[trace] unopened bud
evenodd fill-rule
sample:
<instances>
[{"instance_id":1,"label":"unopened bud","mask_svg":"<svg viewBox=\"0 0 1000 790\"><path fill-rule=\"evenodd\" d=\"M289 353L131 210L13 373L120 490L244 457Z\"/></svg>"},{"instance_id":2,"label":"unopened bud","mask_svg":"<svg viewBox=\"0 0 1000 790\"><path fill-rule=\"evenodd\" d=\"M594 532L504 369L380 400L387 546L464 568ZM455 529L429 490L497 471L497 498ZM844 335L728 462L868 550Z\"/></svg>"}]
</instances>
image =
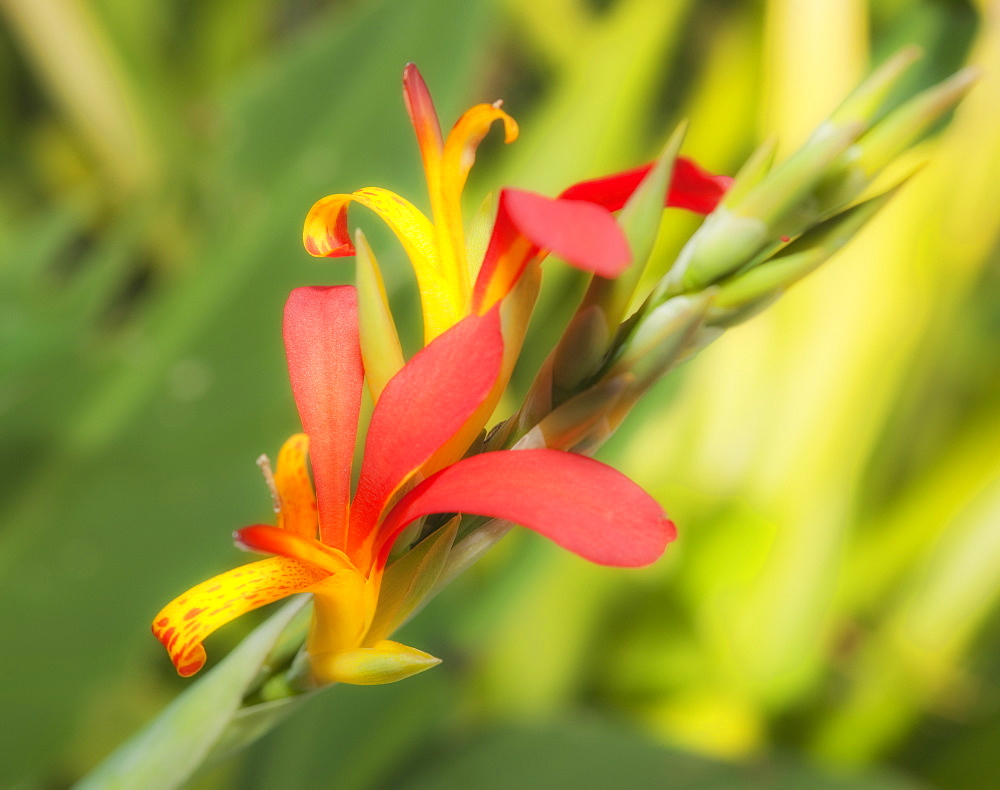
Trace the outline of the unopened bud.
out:
<instances>
[{"instance_id":1,"label":"unopened bud","mask_svg":"<svg viewBox=\"0 0 1000 790\"><path fill-rule=\"evenodd\" d=\"M696 294L674 297L645 313L625 341L620 354L605 376L609 378L630 374L637 380L634 389L641 393L663 375L671 370L684 355L694 335L701 324L714 296L714 289Z\"/></svg>"},{"instance_id":2,"label":"unopened bud","mask_svg":"<svg viewBox=\"0 0 1000 790\"><path fill-rule=\"evenodd\" d=\"M390 640L383 640L370 647L335 653L323 653L311 657L314 674L327 683L338 682L357 685L377 685L395 682L427 670L441 663L441 659L419 650Z\"/></svg>"}]
</instances>

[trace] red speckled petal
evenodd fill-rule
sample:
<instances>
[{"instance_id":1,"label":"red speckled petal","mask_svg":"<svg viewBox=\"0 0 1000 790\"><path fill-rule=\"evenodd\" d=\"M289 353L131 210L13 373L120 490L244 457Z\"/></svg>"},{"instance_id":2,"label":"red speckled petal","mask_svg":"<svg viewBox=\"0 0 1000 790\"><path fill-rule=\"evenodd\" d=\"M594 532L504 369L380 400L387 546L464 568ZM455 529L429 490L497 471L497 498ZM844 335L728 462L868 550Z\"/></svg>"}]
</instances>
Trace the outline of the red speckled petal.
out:
<instances>
[{"instance_id":1,"label":"red speckled petal","mask_svg":"<svg viewBox=\"0 0 1000 790\"><path fill-rule=\"evenodd\" d=\"M304 430L309 437L310 453L323 541L337 549L345 546L352 466L363 381L363 372L358 327L356 290L351 286L298 288L292 291L285 308L283 331L292 389Z\"/></svg>"},{"instance_id":2,"label":"red speckled petal","mask_svg":"<svg viewBox=\"0 0 1000 790\"><path fill-rule=\"evenodd\" d=\"M657 501L617 470L590 458L549 449L486 453L466 458L428 478L404 496L390 512L380 529L376 566L384 565L395 536L414 519L434 513L466 513L506 519L541 533L563 547L595 563L614 566L641 566L654 562L677 533Z\"/></svg>"},{"instance_id":3,"label":"red speckled petal","mask_svg":"<svg viewBox=\"0 0 1000 790\"><path fill-rule=\"evenodd\" d=\"M675 161L670 187L664 203L665 206L682 208L706 215L714 210L732 182L732 177L714 175L706 171L690 159L678 157ZM648 164L641 167L600 178L579 183L565 190L560 197L568 199L591 201L613 212L621 209L649 171L653 164Z\"/></svg>"},{"instance_id":4,"label":"red speckled petal","mask_svg":"<svg viewBox=\"0 0 1000 790\"><path fill-rule=\"evenodd\" d=\"M385 505L399 487L459 430L489 393L500 371L503 351L499 314L495 309L483 316L468 316L416 354L386 386L374 410L367 436L364 460L352 511L348 553L351 557L371 533Z\"/></svg>"},{"instance_id":5,"label":"red speckled petal","mask_svg":"<svg viewBox=\"0 0 1000 790\"><path fill-rule=\"evenodd\" d=\"M195 674L205 664L206 654L201 642L210 634L223 625L247 612L292 594L304 591L330 574L326 571L292 560L276 557L238 567L195 586L166 606L155 616L152 631L167 650L178 673L185 677Z\"/></svg>"},{"instance_id":6,"label":"red speckled petal","mask_svg":"<svg viewBox=\"0 0 1000 790\"><path fill-rule=\"evenodd\" d=\"M473 304L475 309L481 311L487 309L505 296L511 290L530 259L539 252L557 255L576 267L609 278L618 276L630 264L631 254L624 233L608 210L591 202L579 200L554 199L523 190L506 189L501 192L496 223L474 290Z\"/></svg>"},{"instance_id":7,"label":"red speckled petal","mask_svg":"<svg viewBox=\"0 0 1000 790\"><path fill-rule=\"evenodd\" d=\"M279 452L275 474L275 483L279 494L280 506L278 517L279 527L307 538L313 538L317 535L318 519L316 500L307 465L309 441L307 434L300 433L292 436L286 441Z\"/></svg>"}]
</instances>

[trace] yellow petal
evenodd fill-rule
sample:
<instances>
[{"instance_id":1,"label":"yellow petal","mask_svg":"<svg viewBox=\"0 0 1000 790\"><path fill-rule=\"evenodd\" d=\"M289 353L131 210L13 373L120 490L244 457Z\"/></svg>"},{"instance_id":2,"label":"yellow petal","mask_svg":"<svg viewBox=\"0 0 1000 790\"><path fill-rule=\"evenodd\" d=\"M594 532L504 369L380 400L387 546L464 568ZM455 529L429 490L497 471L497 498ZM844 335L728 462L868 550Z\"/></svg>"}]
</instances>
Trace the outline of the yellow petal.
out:
<instances>
[{"instance_id":1,"label":"yellow petal","mask_svg":"<svg viewBox=\"0 0 1000 790\"><path fill-rule=\"evenodd\" d=\"M426 477L458 460L463 456L482 429L487 425L505 390L520 354L529 320L537 298L541 280L540 266L536 263L528 266L512 290L505 298L500 308L501 328L503 336L503 355L500 372L489 394L457 433L449 440L421 467L420 475Z\"/></svg>"},{"instance_id":2,"label":"yellow petal","mask_svg":"<svg viewBox=\"0 0 1000 790\"><path fill-rule=\"evenodd\" d=\"M319 654L312 657L314 672L327 682L337 682L360 685L377 685L395 682L417 674L441 663L440 659L417 649L384 639L371 647L336 653Z\"/></svg>"},{"instance_id":3,"label":"yellow petal","mask_svg":"<svg viewBox=\"0 0 1000 790\"><path fill-rule=\"evenodd\" d=\"M206 654L201 642L219 627L247 612L292 594L304 591L328 575L327 571L282 557L275 557L238 567L195 586L163 608L154 619L153 633L164 645L179 674L186 677L195 673L205 664Z\"/></svg>"},{"instance_id":4,"label":"yellow petal","mask_svg":"<svg viewBox=\"0 0 1000 790\"><path fill-rule=\"evenodd\" d=\"M510 143L517 138L518 130L516 122L497 105L480 104L466 111L456 123L445 141L436 183L431 178L432 173L428 169L428 177L442 270L444 274L462 296L463 310L467 312L471 293L471 279L467 262L461 206L462 193L478 147L494 122L501 120L505 128L505 142Z\"/></svg>"},{"instance_id":5,"label":"yellow petal","mask_svg":"<svg viewBox=\"0 0 1000 790\"><path fill-rule=\"evenodd\" d=\"M378 582L371 583L357 570L351 568L337 571L324 579L311 590L314 595L314 612L311 630L307 643L307 650L311 656L326 653L336 653L355 649L361 645L373 617L378 593Z\"/></svg>"},{"instance_id":6,"label":"yellow petal","mask_svg":"<svg viewBox=\"0 0 1000 790\"><path fill-rule=\"evenodd\" d=\"M307 465L309 441L307 434L300 433L292 436L283 445L278 456L275 483L279 498L278 526L284 529L306 538L316 538L318 523L316 500Z\"/></svg>"}]
</instances>

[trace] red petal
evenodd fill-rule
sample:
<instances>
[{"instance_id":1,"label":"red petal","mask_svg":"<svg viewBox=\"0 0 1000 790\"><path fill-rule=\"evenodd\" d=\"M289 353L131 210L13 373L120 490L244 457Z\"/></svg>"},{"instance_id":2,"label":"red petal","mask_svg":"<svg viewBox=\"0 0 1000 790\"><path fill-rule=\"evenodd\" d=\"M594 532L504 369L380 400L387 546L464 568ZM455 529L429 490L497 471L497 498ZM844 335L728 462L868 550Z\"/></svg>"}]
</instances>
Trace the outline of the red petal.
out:
<instances>
[{"instance_id":1,"label":"red petal","mask_svg":"<svg viewBox=\"0 0 1000 790\"><path fill-rule=\"evenodd\" d=\"M375 408L368 431L364 459L352 512L348 554L352 556L372 532L385 505L398 488L459 430L490 392L500 370L503 348L498 310L493 310L483 316L468 316L417 353L387 384Z\"/></svg>"},{"instance_id":2,"label":"red petal","mask_svg":"<svg viewBox=\"0 0 1000 790\"><path fill-rule=\"evenodd\" d=\"M378 563L383 565L396 535L412 520L428 514L458 512L500 518L515 522L542 534L581 557L600 564L618 566L640 566L654 562L677 533L657 502L632 481L612 468L587 457L547 449L487 453L466 458L428 478L400 500L383 523L378 549Z\"/></svg>"},{"instance_id":3,"label":"red petal","mask_svg":"<svg viewBox=\"0 0 1000 790\"><path fill-rule=\"evenodd\" d=\"M347 513L350 495L351 465L357 432L363 377L358 331L356 291L350 286L308 287L293 290L286 304L283 331L292 389L304 429L310 440L310 455L320 519L320 532L324 543L342 549L346 543Z\"/></svg>"},{"instance_id":4,"label":"red petal","mask_svg":"<svg viewBox=\"0 0 1000 790\"><path fill-rule=\"evenodd\" d=\"M609 278L618 276L630 263L631 255L625 235L609 212L592 202L549 198L535 193L513 189L506 189L501 192L496 223L474 291L475 309L487 309L510 291L530 259L541 250L557 255L576 267Z\"/></svg>"},{"instance_id":5,"label":"red petal","mask_svg":"<svg viewBox=\"0 0 1000 790\"><path fill-rule=\"evenodd\" d=\"M706 215L714 210L732 182L731 177L711 175L690 159L678 157L675 162L671 183L664 206L682 208ZM638 168L577 184L564 191L560 197L593 202L613 212L622 208L653 165L648 164Z\"/></svg>"}]
</instances>

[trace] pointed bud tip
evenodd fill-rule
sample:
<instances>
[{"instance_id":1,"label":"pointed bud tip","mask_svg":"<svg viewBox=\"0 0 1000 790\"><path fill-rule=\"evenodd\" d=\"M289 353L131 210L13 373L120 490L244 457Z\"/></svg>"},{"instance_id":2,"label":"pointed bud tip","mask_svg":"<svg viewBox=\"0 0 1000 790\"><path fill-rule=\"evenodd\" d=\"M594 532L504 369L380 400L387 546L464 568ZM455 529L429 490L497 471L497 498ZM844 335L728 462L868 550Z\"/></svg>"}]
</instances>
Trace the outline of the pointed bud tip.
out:
<instances>
[{"instance_id":1,"label":"pointed bud tip","mask_svg":"<svg viewBox=\"0 0 1000 790\"><path fill-rule=\"evenodd\" d=\"M441 659L419 650L390 640L382 640L373 646L334 654L319 654L312 657L313 669L318 678L327 683L338 682L356 685L380 685L399 681L427 670L441 663Z\"/></svg>"}]
</instances>

